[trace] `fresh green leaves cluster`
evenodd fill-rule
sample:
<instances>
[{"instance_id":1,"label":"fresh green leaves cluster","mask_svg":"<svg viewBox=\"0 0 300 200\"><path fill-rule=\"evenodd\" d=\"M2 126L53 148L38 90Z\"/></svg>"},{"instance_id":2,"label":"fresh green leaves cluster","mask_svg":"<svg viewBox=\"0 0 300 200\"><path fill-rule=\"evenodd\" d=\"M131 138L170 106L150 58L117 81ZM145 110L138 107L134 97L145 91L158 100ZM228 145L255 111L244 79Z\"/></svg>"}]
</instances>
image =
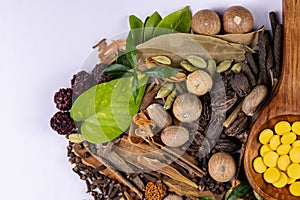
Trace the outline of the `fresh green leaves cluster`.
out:
<instances>
[{"instance_id":1,"label":"fresh green leaves cluster","mask_svg":"<svg viewBox=\"0 0 300 200\"><path fill-rule=\"evenodd\" d=\"M178 69L166 66L157 66L141 72L137 70L136 45L162 34L177 32L190 32L191 28L191 14L188 6L172 13L163 18L156 12L146 18L145 23L133 14L129 18L130 27L131 29L126 40L126 53L120 52L115 62L107 67L101 72L104 74L113 74L123 77L111 81L99 84L91 88L79 96L74 103L71 110L71 115L74 120L82 122L81 129L81 134L87 141L95 143L104 143L113 140L125 131L129 126L132 121L133 115L137 113L144 94L147 81L149 76L160 78L166 78L174 75L180 70Z\"/></svg>"},{"instance_id":2,"label":"fresh green leaves cluster","mask_svg":"<svg viewBox=\"0 0 300 200\"><path fill-rule=\"evenodd\" d=\"M248 182L249 181L243 181L243 182L236 186L229 195L227 199L226 197L226 200L235 200L239 198L244 196L249 190L251 187Z\"/></svg>"}]
</instances>

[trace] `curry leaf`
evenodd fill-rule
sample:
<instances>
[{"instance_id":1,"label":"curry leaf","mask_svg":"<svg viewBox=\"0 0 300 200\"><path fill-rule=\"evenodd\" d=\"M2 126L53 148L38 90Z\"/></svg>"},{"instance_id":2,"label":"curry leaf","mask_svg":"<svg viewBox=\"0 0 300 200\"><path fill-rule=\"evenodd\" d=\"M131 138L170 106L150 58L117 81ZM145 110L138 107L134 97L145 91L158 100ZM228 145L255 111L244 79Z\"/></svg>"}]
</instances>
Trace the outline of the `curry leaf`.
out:
<instances>
[{"instance_id":1,"label":"curry leaf","mask_svg":"<svg viewBox=\"0 0 300 200\"><path fill-rule=\"evenodd\" d=\"M157 67L150 68L144 71L143 70L143 74L147 74L146 75L158 78L165 78L170 77L174 75L180 71L180 69L170 67L166 66L155 66Z\"/></svg>"},{"instance_id":2,"label":"curry leaf","mask_svg":"<svg viewBox=\"0 0 300 200\"><path fill-rule=\"evenodd\" d=\"M81 121L82 123L80 130L84 139L90 142L97 143L102 143L110 141L122 134L129 126L132 121L133 115L137 113L144 94L145 88L147 81L147 76L138 76L139 91L135 100L132 93L132 88L133 76L130 77L121 78L99 84L91 88L79 96L74 103L71 110L71 116L76 121Z\"/></svg>"},{"instance_id":3,"label":"curry leaf","mask_svg":"<svg viewBox=\"0 0 300 200\"><path fill-rule=\"evenodd\" d=\"M135 43L135 45L142 43L143 39L143 31L144 23L137 17L133 15L130 15L129 18L129 22L131 30L132 37Z\"/></svg>"},{"instance_id":4,"label":"curry leaf","mask_svg":"<svg viewBox=\"0 0 300 200\"><path fill-rule=\"evenodd\" d=\"M130 66L126 66L121 64L113 64L108 66L101 72L104 74L114 74L118 75L122 74L121 75L125 73L132 68L128 67Z\"/></svg>"},{"instance_id":5,"label":"curry leaf","mask_svg":"<svg viewBox=\"0 0 300 200\"><path fill-rule=\"evenodd\" d=\"M159 23L162 19L162 18L158 12L154 12L145 22L144 29L144 41L146 41L152 38L153 38L153 33L155 28Z\"/></svg>"},{"instance_id":6,"label":"curry leaf","mask_svg":"<svg viewBox=\"0 0 300 200\"><path fill-rule=\"evenodd\" d=\"M243 181L243 182L239 184L239 185L235 187L226 200L234 200L243 196L248 192L251 187L247 181Z\"/></svg>"},{"instance_id":7,"label":"curry leaf","mask_svg":"<svg viewBox=\"0 0 300 200\"><path fill-rule=\"evenodd\" d=\"M184 8L174 12L168 15L161 20L155 29L154 34L154 36L175 32L187 33L191 31L191 21L192 17L189 6L184 7Z\"/></svg>"}]
</instances>

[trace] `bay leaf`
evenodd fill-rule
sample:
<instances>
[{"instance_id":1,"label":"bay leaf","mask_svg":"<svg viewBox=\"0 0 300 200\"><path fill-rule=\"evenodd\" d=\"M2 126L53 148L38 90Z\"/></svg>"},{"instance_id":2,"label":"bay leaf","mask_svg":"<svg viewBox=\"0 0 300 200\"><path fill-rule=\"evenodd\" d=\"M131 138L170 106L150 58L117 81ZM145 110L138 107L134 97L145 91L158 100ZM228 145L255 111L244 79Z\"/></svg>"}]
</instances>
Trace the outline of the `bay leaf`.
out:
<instances>
[{"instance_id":1,"label":"bay leaf","mask_svg":"<svg viewBox=\"0 0 300 200\"><path fill-rule=\"evenodd\" d=\"M258 43L258 37L259 33L264 31L265 29L265 27L263 25L261 28L255 31L243 34L230 34L218 35L214 35L214 37L225 40L229 42L242 44L247 46L251 48L254 48Z\"/></svg>"},{"instance_id":2,"label":"bay leaf","mask_svg":"<svg viewBox=\"0 0 300 200\"><path fill-rule=\"evenodd\" d=\"M216 62L220 62L224 60L234 60L237 62L245 60L245 52L248 51L254 53L252 49L244 45L235 43L231 43L222 39L216 38L212 36L201 35L181 33L173 33L159 36L137 46L136 49L136 53L138 58L147 58L153 56L163 55L167 56L172 60L173 66L178 66L181 60L185 59L189 55L197 55L207 60L213 58Z\"/></svg>"}]
</instances>

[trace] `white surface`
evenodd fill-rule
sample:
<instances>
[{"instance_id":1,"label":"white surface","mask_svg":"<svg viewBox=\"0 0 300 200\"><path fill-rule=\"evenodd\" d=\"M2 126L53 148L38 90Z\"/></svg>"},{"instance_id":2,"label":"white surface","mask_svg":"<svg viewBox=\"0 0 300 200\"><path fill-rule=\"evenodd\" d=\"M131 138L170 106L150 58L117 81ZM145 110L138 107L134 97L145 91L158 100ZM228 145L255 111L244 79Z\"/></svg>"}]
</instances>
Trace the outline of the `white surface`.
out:
<instances>
[{"instance_id":1,"label":"white surface","mask_svg":"<svg viewBox=\"0 0 300 200\"><path fill-rule=\"evenodd\" d=\"M58 135L49 128L49 121L52 115L57 111L53 102L53 95L60 87L69 87L70 79L90 53L93 45L103 38L109 38L128 29L128 15L134 14L142 19L156 10L163 16L189 4L193 13L198 10L204 8L214 9L221 12L231 5L239 4L247 7L254 14L256 29L264 24L269 28L268 12L272 10L281 13L281 0L275 0L208 0L130 0L126 1L76 0L0 0L0 63L1 110L0 115L2 140L1 145L1 160L0 199L19 200L81 200L93 199L85 193L85 185L71 169L71 165L67 162L66 151L67 142L63 137Z\"/></svg>"}]
</instances>

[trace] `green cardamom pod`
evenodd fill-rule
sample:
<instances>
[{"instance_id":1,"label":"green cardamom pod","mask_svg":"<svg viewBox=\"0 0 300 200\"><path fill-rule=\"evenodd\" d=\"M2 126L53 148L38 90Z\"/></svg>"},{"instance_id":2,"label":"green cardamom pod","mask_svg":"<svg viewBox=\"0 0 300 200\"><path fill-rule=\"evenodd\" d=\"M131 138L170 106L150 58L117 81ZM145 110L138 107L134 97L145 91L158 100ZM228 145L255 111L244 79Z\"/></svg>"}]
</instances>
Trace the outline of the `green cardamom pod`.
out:
<instances>
[{"instance_id":1,"label":"green cardamom pod","mask_svg":"<svg viewBox=\"0 0 300 200\"><path fill-rule=\"evenodd\" d=\"M75 143L79 143L83 141L84 140L81 134L73 133L75 134L71 133L73 134L69 134L68 137L69 141Z\"/></svg>"},{"instance_id":2,"label":"green cardamom pod","mask_svg":"<svg viewBox=\"0 0 300 200\"><path fill-rule=\"evenodd\" d=\"M195 67L190 63L186 60L183 60L180 62L180 66L184 69L189 72L193 72L197 70L197 68Z\"/></svg>"},{"instance_id":3,"label":"green cardamom pod","mask_svg":"<svg viewBox=\"0 0 300 200\"><path fill-rule=\"evenodd\" d=\"M173 90L168 96L164 105L164 109L168 110L169 109L171 108L174 101L176 97L176 90Z\"/></svg>"},{"instance_id":4,"label":"green cardamom pod","mask_svg":"<svg viewBox=\"0 0 300 200\"><path fill-rule=\"evenodd\" d=\"M227 71L231 66L233 61L234 60L225 60L220 63L219 64L217 67L217 72L220 73Z\"/></svg>"},{"instance_id":5,"label":"green cardamom pod","mask_svg":"<svg viewBox=\"0 0 300 200\"><path fill-rule=\"evenodd\" d=\"M158 98L163 98L167 97L172 91L173 89L173 85L174 84L170 83L160 88L160 89L157 93L156 98L155 96L156 100Z\"/></svg>"},{"instance_id":6,"label":"green cardamom pod","mask_svg":"<svg viewBox=\"0 0 300 200\"><path fill-rule=\"evenodd\" d=\"M194 66L198 68L205 69L207 67L207 63L206 62L202 57L195 55L189 55L188 57L187 55L187 60Z\"/></svg>"},{"instance_id":7,"label":"green cardamom pod","mask_svg":"<svg viewBox=\"0 0 300 200\"><path fill-rule=\"evenodd\" d=\"M206 69L210 76L213 77L215 73L217 68L216 65L216 61L213 59L209 59L207 62L207 69Z\"/></svg>"},{"instance_id":8,"label":"green cardamom pod","mask_svg":"<svg viewBox=\"0 0 300 200\"><path fill-rule=\"evenodd\" d=\"M242 66L241 68L241 63L235 63L231 68L232 71L237 73L241 72Z\"/></svg>"},{"instance_id":9,"label":"green cardamom pod","mask_svg":"<svg viewBox=\"0 0 300 200\"><path fill-rule=\"evenodd\" d=\"M170 58L166 56L156 56L152 57L152 59L153 60L158 63L166 65L171 65L172 62Z\"/></svg>"},{"instance_id":10,"label":"green cardamom pod","mask_svg":"<svg viewBox=\"0 0 300 200\"><path fill-rule=\"evenodd\" d=\"M185 93L186 91L186 89L181 83L177 82L176 84L175 82L175 87L178 93L181 94Z\"/></svg>"}]
</instances>

